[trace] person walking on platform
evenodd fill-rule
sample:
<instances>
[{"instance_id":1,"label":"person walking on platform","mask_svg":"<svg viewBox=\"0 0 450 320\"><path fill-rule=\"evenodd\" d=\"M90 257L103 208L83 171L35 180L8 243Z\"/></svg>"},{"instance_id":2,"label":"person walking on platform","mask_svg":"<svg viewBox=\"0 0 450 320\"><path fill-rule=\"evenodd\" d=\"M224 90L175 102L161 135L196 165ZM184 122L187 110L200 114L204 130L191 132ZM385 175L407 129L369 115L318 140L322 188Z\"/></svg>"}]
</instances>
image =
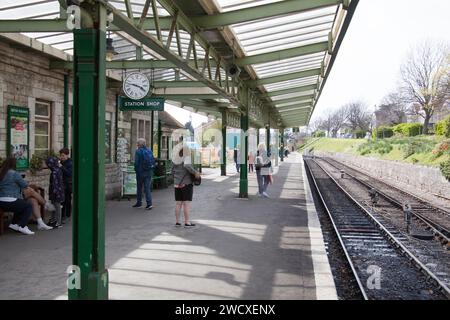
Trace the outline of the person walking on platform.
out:
<instances>
[{"instance_id":1,"label":"person walking on platform","mask_svg":"<svg viewBox=\"0 0 450 320\"><path fill-rule=\"evenodd\" d=\"M234 160L236 167L237 173L240 173L240 145L237 145L237 146L234 151Z\"/></svg>"},{"instance_id":2,"label":"person walking on platform","mask_svg":"<svg viewBox=\"0 0 450 320\"><path fill-rule=\"evenodd\" d=\"M249 173L252 172L254 172L254 165L255 157L252 151L250 151L248 157L248 163L249 169Z\"/></svg>"},{"instance_id":3,"label":"person walking on platform","mask_svg":"<svg viewBox=\"0 0 450 320\"><path fill-rule=\"evenodd\" d=\"M70 152L68 148L64 148L59 151L61 163L62 164L61 169L63 173L63 178L65 194L65 199L63 203L62 212L62 223L65 223L65 220L71 217L72 203L72 182L73 164L72 160L69 156Z\"/></svg>"},{"instance_id":4,"label":"person walking on platform","mask_svg":"<svg viewBox=\"0 0 450 320\"><path fill-rule=\"evenodd\" d=\"M256 171L258 186L258 197L264 197L269 198L269 195L267 194L267 190L271 177L271 161L266 150L266 147L264 143L260 143L258 146L258 150L257 154L255 167Z\"/></svg>"},{"instance_id":5,"label":"person walking on platform","mask_svg":"<svg viewBox=\"0 0 450 320\"><path fill-rule=\"evenodd\" d=\"M176 155L177 149L176 147L173 159L172 173L174 178L175 199L176 203L175 210L176 227L181 227L180 217L181 213L181 209L183 209L184 217L184 226L187 228L196 226L190 220L190 203L192 202L193 194L193 184L194 176L196 179L200 178L200 173L193 168L191 164L190 149L186 146L184 146Z\"/></svg>"},{"instance_id":6,"label":"person walking on platform","mask_svg":"<svg viewBox=\"0 0 450 320\"><path fill-rule=\"evenodd\" d=\"M5 211L9 211L14 213L13 219L8 228L26 235L33 235L34 233L27 226L33 210L32 205L29 201L23 199L22 191L28 187L28 184L16 170L16 158L9 157L4 162L0 170L0 208Z\"/></svg>"},{"instance_id":7,"label":"person walking on platform","mask_svg":"<svg viewBox=\"0 0 450 320\"><path fill-rule=\"evenodd\" d=\"M153 208L152 204L151 187L152 173L155 167L155 159L151 150L146 147L146 139L140 138L137 142L137 148L135 154L134 168L136 173L137 187L137 201L135 205L133 205L134 208L138 208L142 207L142 194L144 191L147 204L145 208L146 210L150 210Z\"/></svg>"}]
</instances>

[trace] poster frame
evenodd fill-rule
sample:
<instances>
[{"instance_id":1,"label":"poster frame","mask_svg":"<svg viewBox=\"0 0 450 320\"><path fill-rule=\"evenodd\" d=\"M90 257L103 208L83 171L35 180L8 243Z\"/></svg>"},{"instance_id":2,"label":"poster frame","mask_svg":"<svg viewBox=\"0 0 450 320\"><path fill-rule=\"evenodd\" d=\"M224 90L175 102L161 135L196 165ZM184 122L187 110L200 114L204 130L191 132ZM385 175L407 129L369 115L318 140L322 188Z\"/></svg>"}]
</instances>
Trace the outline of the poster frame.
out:
<instances>
[{"instance_id":1,"label":"poster frame","mask_svg":"<svg viewBox=\"0 0 450 320\"><path fill-rule=\"evenodd\" d=\"M26 167L17 167L16 170L19 171L25 171L29 169L30 165L30 152L31 154L30 145L30 111L28 107L18 106L12 105L8 105L7 108L7 149L7 157L11 156L11 138L12 140L11 133L11 127L12 109L18 109L26 112L27 124L27 154Z\"/></svg>"}]
</instances>

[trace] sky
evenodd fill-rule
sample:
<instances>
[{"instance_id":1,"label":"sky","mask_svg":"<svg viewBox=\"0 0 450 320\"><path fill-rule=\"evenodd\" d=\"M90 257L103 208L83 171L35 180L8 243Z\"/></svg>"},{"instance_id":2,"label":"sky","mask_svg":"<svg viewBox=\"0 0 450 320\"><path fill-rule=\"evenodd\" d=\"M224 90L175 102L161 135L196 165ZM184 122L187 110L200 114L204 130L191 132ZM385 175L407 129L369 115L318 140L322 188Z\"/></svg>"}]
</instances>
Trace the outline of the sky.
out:
<instances>
[{"instance_id":1,"label":"sky","mask_svg":"<svg viewBox=\"0 0 450 320\"><path fill-rule=\"evenodd\" d=\"M329 78L313 115L312 120L353 100L362 100L372 108L381 102L384 96L396 88L398 83L400 66L414 46L428 39L450 42L450 0L360 0L358 7L337 57ZM184 123L189 120L189 112L182 109L168 106L166 110L179 121ZM203 116L193 115L194 128L208 119Z\"/></svg>"},{"instance_id":2,"label":"sky","mask_svg":"<svg viewBox=\"0 0 450 320\"><path fill-rule=\"evenodd\" d=\"M402 63L414 47L426 40L450 42L450 0L361 0L360 1L334 65L315 110L312 119L322 116L352 100L362 100L372 108L380 103L385 95L394 90L399 83L400 67Z\"/></svg>"}]
</instances>

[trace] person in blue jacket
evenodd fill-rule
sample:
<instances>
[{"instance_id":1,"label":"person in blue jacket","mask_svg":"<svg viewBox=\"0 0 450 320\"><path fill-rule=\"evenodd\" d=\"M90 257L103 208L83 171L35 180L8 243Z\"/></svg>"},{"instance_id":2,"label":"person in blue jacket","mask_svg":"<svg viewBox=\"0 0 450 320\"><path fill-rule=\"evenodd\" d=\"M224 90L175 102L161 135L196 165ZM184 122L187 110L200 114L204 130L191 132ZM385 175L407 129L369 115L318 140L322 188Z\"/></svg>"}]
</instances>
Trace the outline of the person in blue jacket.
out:
<instances>
[{"instance_id":1,"label":"person in blue jacket","mask_svg":"<svg viewBox=\"0 0 450 320\"><path fill-rule=\"evenodd\" d=\"M140 138L137 142L137 148L135 154L134 168L136 173L137 187L137 201L135 205L133 205L134 208L138 208L142 207L142 194L144 191L147 204L145 208L146 210L150 210L153 208L152 203L151 187L152 173L154 166L155 159L151 150L146 147L146 139Z\"/></svg>"}]
</instances>

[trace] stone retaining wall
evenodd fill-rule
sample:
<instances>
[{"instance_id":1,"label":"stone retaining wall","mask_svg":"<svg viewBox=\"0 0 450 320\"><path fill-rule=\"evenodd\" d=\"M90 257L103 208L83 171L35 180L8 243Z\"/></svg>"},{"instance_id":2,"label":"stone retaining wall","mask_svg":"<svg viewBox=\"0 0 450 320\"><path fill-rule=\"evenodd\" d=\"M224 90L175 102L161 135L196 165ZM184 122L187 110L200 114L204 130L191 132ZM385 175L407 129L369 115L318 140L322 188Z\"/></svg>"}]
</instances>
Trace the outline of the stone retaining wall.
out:
<instances>
[{"instance_id":1,"label":"stone retaining wall","mask_svg":"<svg viewBox=\"0 0 450 320\"><path fill-rule=\"evenodd\" d=\"M438 168L430 167L399 162L379 159L368 157L348 155L349 154L336 153L314 152L315 156L328 156L357 169L372 176L383 180L399 188L402 188L419 196L426 194L435 197L438 195L441 201L444 199L439 196L450 198L450 182L446 180Z\"/></svg>"}]
</instances>

